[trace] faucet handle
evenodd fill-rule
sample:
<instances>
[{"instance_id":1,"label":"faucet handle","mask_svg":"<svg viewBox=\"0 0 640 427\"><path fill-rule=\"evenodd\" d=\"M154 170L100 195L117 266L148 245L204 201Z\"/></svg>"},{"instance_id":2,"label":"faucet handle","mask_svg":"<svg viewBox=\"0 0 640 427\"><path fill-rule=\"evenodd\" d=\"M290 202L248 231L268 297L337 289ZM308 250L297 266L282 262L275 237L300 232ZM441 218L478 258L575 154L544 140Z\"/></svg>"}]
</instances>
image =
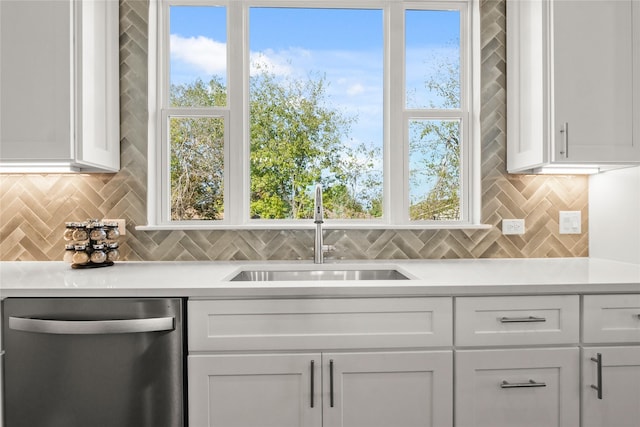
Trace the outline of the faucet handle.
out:
<instances>
[{"instance_id":1,"label":"faucet handle","mask_svg":"<svg viewBox=\"0 0 640 427\"><path fill-rule=\"evenodd\" d=\"M336 247L333 245L322 245L322 251L323 253L327 253L332 252L336 250Z\"/></svg>"}]
</instances>

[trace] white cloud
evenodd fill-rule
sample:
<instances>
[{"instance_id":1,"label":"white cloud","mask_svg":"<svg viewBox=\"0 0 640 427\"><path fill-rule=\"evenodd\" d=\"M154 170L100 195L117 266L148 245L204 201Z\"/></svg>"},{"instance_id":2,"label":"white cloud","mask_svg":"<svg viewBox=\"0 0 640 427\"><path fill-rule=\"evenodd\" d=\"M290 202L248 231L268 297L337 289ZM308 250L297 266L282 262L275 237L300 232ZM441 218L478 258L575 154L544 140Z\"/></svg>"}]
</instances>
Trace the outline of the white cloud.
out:
<instances>
[{"instance_id":1,"label":"white cloud","mask_svg":"<svg viewBox=\"0 0 640 427\"><path fill-rule=\"evenodd\" d=\"M279 76L286 76L291 75L292 71L291 63L288 59L288 54L278 53L270 49L260 52L251 52L250 55L251 71L250 69L251 74L254 74L260 70L268 71Z\"/></svg>"},{"instance_id":2,"label":"white cloud","mask_svg":"<svg viewBox=\"0 0 640 427\"><path fill-rule=\"evenodd\" d=\"M347 88L347 94L351 96L354 96L362 93L366 90L365 89L363 85L359 83L357 83L352 85Z\"/></svg>"},{"instance_id":3,"label":"white cloud","mask_svg":"<svg viewBox=\"0 0 640 427\"><path fill-rule=\"evenodd\" d=\"M203 36L185 38L178 35L172 34L170 37L170 48L172 57L209 75L220 74L225 74L227 63L226 44Z\"/></svg>"}]
</instances>

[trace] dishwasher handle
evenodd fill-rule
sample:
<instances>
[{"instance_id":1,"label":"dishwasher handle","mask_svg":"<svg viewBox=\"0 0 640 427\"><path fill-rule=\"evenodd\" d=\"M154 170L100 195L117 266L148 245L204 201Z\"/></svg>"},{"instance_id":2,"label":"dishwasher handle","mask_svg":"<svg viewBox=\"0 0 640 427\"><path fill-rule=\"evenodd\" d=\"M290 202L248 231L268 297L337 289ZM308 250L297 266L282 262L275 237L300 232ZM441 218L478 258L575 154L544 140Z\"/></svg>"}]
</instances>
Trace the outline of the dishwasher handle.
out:
<instances>
[{"instance_id":1,"label":"dishwasher handle","mask_svg":"<svg viewBox=\"0 0 640 427\"><path fill-rule=\"evenodd\" d=\"M115 320L90 320L86 321L66 320L51 320L17 317L9 317L9 328L13 330L36 333L53 334L91 335L110 334L140 333L151 332L169 331L175 329L175 317L169 317Z\"/></svg>"}]
</instances>

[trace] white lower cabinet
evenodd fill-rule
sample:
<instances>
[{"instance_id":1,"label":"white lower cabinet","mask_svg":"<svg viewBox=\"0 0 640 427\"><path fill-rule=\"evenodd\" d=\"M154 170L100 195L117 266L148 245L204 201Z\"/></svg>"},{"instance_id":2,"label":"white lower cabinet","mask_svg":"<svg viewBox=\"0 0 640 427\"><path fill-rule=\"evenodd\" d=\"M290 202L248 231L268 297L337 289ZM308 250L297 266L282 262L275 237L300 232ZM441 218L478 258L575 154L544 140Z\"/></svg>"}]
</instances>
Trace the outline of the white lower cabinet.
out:
<instances>
[{"instance_id":1,"label":"white lower cabinet","mask_svg":"<svg viewBox=\"0 0 640 427\"><path fill-rule=\"evenodd\" d=\"M473 350L456 352L456 393L455 397L456 411L456 426L461 427L473 426L478 427L548 427L559 426L574 427L579 425L579 348L561 348L559 349L543 349Z\"/></svg>"},{"instance_id":2,"label":"white lower cabinet","mask_svg":"<svg viewBox=\"0 0 640 427\"><path fill-rule=\"evenodd\" d=\"M584 347L582 353L582 427L637 427L640 423L640 346L626 347Z\"/></svg>"},{"instance_id":3,"label":"white lower cabinet","mask_svg":"<svg viewBox=\"0 0 640 427\"><path fill-rule=\"evenodd\" d=\"M321 355L317 354L203 355L192 355L188 357L189 382L188 389L189 427L217 426L224 427L299 427L303 426L318 427L322 425L322 419L320 395L321 391L320 369Z\"/></svg>"},{"instance_id":4,"label":"white lower cabinet","mask_svg":"<svg viewBox=\"0 0 640 427\"><path fill-rule=\"evenodd\" d=\"M640 294L616 294L614 295L588 295L583 297L583 330L582 367L582 427L636 427L640 425L640 345Z\"/></svg>"},{"instance_id":5,"label":"white lower cabinet","mask_svg":"<svg viewBox=\"0 0 640 427\"><path fill-rule=\"evenodd\" d=\"M189 414L191 427L317 427L321 426L408 427L451 426L453 406L452 373L452 351L417 351L413 352L382 352L275 354L189 355Z\"/></svg>"},{"instance_id":6,"label":"white lower cabinet","mask_svg":"<svg viewBox=\"0 0 640 427\"><path fill-rule=\"evenodd\" d=\"M214 300L194 300L189 302L188 406L190 427L450 427L453 423L453 320L452 297L417 298L345 298Z\"/></svg>"},{"instance_id":7,"label":"white lower cabinet","mask_svg":"<svg viewBox=\"0 0 640 427\"><path fill-rule=\"evenodd\" d=\"M640 294L427 297L194 300L189 302L188 406L190 427L597 427L640 427Z\"/></svg>"},{"instance_id":8,"label":"white lower cabinet","mask_svg":"<svg viewBox=\"0 0 640 427\"><path fill-rule=\"evenodd\" d=\"M430 427L451 426L453 421L452 351L418 351L416 352L401 352L343 353L323 354L323 426L328 427Z\"/></svg>"}]
</instances>

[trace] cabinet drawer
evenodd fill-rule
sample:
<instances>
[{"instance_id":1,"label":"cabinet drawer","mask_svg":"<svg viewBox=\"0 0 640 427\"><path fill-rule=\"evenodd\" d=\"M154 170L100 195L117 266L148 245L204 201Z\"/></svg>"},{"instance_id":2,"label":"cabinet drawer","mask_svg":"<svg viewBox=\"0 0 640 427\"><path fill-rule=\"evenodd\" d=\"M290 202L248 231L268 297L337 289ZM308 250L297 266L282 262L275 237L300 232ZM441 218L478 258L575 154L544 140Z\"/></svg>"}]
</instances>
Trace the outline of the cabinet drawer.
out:
<instances>
[{"instance_id":1,"label":"cabinet drawer","mask_svg":"<svg viewBox=\"0 0 640 427\"><path fill-rule=\"evenodd\" d=\"M462 297L456 299L456 345L463 346L511 345L556 344L569 343L577 343L579 339L579 298L576 294L567 296L526 296L504 297Z\"/></svg>"},{"instance_id":2,"label":"cabinet drawer","mask_svg":"<svg viewBox=\"0 0 640 427\"><path fill-rule=\"evenodd\" d=\"M584 296L583 341L588 343L635 342L640 342L640 294L624 294L620 295L590 295Z\"/></svg>"},{"instance_id":3,"label":"cabinet drawer","mask_svg":"<svg viewBox=\"0 0 640 427\"><path fill-rule=\"evenodd\" d=\"M456 426L461 427L477 426L560 427L574 427L579 425L579 412L580 408L579 395L580 388L579 373L579 348L557 348L553 349L537 348L526 349L466 350L456 352L455 371L455 411Z\"/></svg>"},{"instance_id":4,"label":"cabinet drawer","mask_svg":"<svg viewBox=\"0 0 640 427\"><path fill-rule=\"evenodd\" d=\"M272 299L250 300L200 300L188 301L188 335L190 351L264 350L374 348L390 348L436 346L450 346L452 342L452 298L440 297L436 298L367 298L345 299Z\"/></svg>"}]
</instances>

